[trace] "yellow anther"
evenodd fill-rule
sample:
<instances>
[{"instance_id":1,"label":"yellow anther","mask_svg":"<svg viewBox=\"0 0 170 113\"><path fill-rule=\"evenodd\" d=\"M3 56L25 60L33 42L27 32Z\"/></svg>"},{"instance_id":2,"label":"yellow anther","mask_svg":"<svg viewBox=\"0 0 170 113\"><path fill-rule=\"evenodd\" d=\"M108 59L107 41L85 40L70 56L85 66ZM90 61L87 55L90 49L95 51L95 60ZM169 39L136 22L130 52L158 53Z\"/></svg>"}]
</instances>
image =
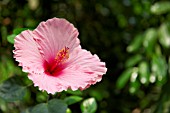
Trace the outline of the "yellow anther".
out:
<instances>
[{"instance_id":1,"label":"yellow anther","mask_svg":"<svg viewBox=\"0 0 170 113\"><path fill-rule=\"evenodd\" d=\"M56 61L59 63L61 63L65 61L69 58L69 49L70 48L66 47L62 49L61 49L57 54L55 58L55 62Z\"/></svg>"}]
</instances>

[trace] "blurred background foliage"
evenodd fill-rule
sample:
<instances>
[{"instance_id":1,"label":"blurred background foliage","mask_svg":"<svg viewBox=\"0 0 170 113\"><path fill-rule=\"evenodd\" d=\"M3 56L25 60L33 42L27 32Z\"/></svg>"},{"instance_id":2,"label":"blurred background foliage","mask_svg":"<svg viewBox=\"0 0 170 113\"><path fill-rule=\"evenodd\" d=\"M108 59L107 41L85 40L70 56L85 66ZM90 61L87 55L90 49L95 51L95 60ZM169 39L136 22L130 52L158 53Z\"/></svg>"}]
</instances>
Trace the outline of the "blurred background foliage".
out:
<instances>
[{"instance_id":1,"label":"blurred background foliage","mask_svg":"<svg viewBox=\"0 0 170 113\"><path fill-rule=\"evenodd\" d=\"M50 106L61 106L62 110L67 108L67 113L95 113L93 112L102 113L170 113L170 42L170 1L166 0L86 0L0 0L0 84L0 112L7 113L36 113L36 111L40 109L53 108ZM82 92L78 91L69 91L58 93L55 95L47 95L47 93L39 91L38 88L34 88L31 81L29 81L25 73L22 72L20 67L18 67L12 56L13 44L13 38L25 28L34 29L41 22L54 17L65 18L75 25L78 29L82 47L97 55L105 62L108 69L107 74L103 76L103 80L95 85ZM50 103L48 107L44 102ZM65 103L60 102L62 99Z\"/></svg>"}]
</instances>

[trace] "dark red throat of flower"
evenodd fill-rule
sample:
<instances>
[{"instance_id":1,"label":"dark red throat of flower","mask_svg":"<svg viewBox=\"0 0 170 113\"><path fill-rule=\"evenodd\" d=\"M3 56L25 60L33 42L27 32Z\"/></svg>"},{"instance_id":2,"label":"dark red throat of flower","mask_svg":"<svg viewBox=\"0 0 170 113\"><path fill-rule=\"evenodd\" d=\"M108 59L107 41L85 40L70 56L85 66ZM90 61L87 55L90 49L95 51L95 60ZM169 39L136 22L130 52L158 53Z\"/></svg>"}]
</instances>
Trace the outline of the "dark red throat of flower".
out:
<instances>
[{"instance_id":1,"label":"dark red throat of flower","mask_svg":"<svg viewBox=\"0 0 170 113\"><path fill-rule=\"evenodd\" d=\"M53 62L52 63L47 65L46 68L46 72L50 74L51 75L52 75L57 72L61 71L63 67L62 65L69 57L69 48L67 47L65 47L59 51L56 56Z\"/></svg>"}]
</instances>

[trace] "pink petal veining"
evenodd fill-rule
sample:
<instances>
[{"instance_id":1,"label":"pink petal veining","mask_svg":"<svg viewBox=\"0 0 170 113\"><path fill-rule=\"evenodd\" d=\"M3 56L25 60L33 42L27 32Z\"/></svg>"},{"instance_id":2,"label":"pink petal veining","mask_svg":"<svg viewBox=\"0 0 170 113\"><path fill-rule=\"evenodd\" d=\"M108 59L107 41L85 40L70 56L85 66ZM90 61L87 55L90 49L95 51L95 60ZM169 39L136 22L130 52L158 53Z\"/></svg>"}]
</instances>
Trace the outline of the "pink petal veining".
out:
<instances>
[{"instance_id":1,"label":"pink petal veining","mask_svg":"<svg viewBox=\"0 0 170 113\"><path fill-rule=\"evenodd\" d=\"M75 47L79 46L79 39L77 38L78 34L78 32L76 28L74 26L64 19L52 18L54 19L50 19L45 22L41 22L38 26L33 32L33 33L37 36L33 38L37 41L37 42L41 51L45 53L44 56L44 57L47 62L51 62L48 60L53 59L54 59L58 51L65 47L65 46L69 47L69 51L71 52Z\"/></svg>"},{"instance_id":2,"label":"pink petal veining","mask_svg":"<svg viewBox=\"0 0 170 113\"><path fill-rule=\"evenodd\" d=\"M33 40L34 34L33 35L32 31L27 30L25 31L24 31L20 34L16 36L15 41L15 45L14 43L15 50L13 51L14 55L14 59L15 57L17 62L18 61L20 66L24 67L23 68L23 71L26 72L32 72L30 73L34 72L41 73L44 71L43 66L43 62L44 60L39 52L37 45L37 44L34 40L34 38Z\"/></svg>"}]
</instances>

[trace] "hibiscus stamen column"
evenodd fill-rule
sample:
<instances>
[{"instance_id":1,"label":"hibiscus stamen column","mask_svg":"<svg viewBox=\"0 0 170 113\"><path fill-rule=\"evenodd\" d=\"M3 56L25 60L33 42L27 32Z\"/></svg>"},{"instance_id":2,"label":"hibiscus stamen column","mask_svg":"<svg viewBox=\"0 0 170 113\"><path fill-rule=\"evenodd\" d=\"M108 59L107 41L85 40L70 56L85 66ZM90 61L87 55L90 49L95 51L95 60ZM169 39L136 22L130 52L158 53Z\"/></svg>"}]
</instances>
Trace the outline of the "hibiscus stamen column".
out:
<instances>
[{"instance_id":1,"label":"hibiscus stamen column","mask_svg":"<svg viewBox=\"0 0 170 113\"><path fill-rule=\"evenodd\" d=\"M56 56L54 60L50 65L49 63L49 67L48 65L46 71L47 72L53 75L55 72L60 71L61 71L62 65L69 57L69 48L67 47L65 47L59 51Z\"/></svg>"}]
</instances>

